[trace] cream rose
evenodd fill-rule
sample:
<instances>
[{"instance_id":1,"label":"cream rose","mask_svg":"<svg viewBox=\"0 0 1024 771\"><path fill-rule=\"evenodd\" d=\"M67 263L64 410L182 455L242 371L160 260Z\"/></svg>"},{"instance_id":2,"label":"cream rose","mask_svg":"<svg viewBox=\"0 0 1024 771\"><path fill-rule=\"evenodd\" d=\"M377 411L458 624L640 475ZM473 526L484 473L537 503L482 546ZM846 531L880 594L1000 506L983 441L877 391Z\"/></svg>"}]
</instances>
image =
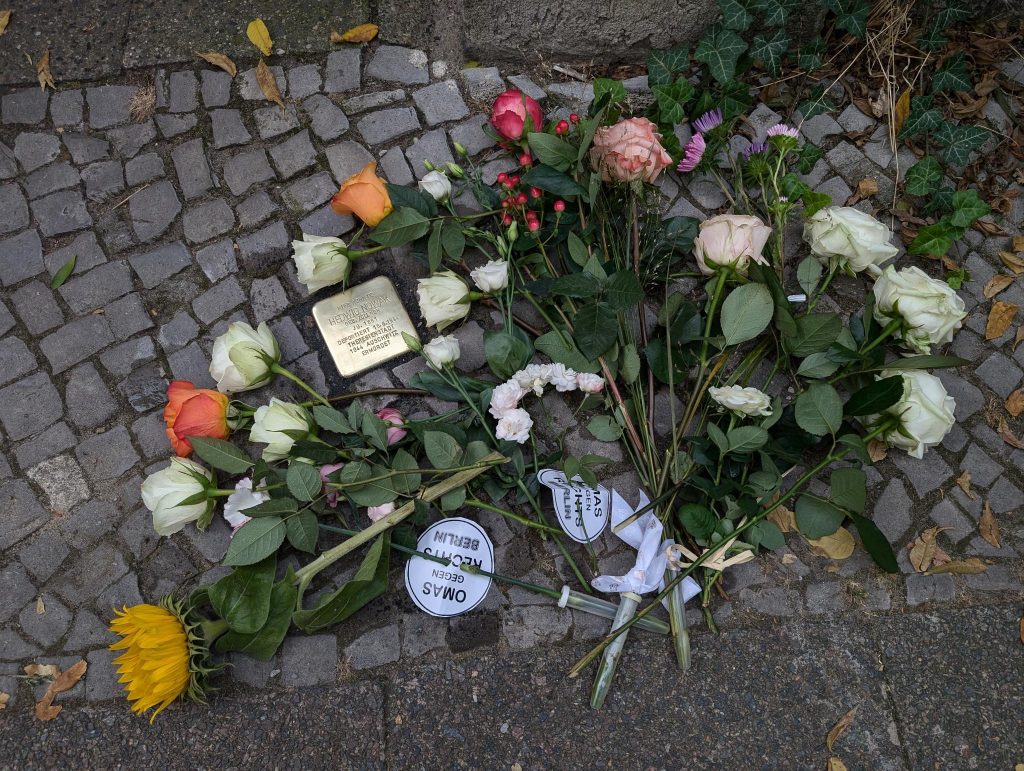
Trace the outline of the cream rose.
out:
<instances>
[{"instance_id":1,"label":"cream rose","mask_svg":"<svg viewBox=\"0 0 1024 771\"><path fill-rule=\"evenodd\" d=\"M886 413L900 417L900 425L886 434L884 438L888 445L903 448L910 456L921 459L928 448L938 445L954 424L955 400L947 392L939 378L923 370L902 370L884 370L879 374L879 379L901 375L904 382L904 394L900 401L889 409Z\"/></svg>"},{"instance_id":2,"label":"cream rose","mask_svg":"<svg viewBox=\"0 0 1024 771\"><path fill-rule=\"evenodd\" d=\"M720 267L730 266L738 273L745 276L751 260L763 265L768 264L762 252L773 230L756 217L747 215L723 214L709 219L701 223L698 236L694 243L694 254L700 270L704 275L712 275Z\"/></svg>"},{"instance_id":3,"label":"cream rose","mask_svg":"<svg viewBox=\"0 0 1024 771\"><path fill-rule=\"evenodd\" d=\"M309 412L302 406L280 400L275 397L271 399L270 404L259 407L255 412L249 438L251 442L267 444L262 453L263 459L267 461L281 460L287 458L296 440L293 433L285 432L303 432L307 435L315 430L315 424Z\"/></svg>"},{"instance_id":4,"label":"cream rose","mask_svg":"<svg viewBox=\"0 0 1024 771\"><path fill-rule=\"evenodd\" d=\"M507 411L498 421L495 434L498 439L513 441L521 444L528 441L533 423L532 419L526 410L519 408Z\"/></svg>"},{"instance_id":5,"label":"cream rose","mask_svg":"<svg viewBox=\"0 0 1024 771\"><path fill-rule=\"evenodd\" d=\"M262 323L255 329L245 322L232 322L227 331L215 340L211 354L210 374L217 382L218 391L231 393L259 388L272 378L271 365L279 362L281 355L277 342L266 323Z\"/></svg>"},{"instance_id":6,"label":"cream rose","mask_svg":"<svg viewBox=\"0 0 1024 771\"><path fill-rule=\"evenodd\" d=\"M941 345L951 341L955 332L961 328L966 314L965 303L949 285L942 281L930 277L918 267L909 267L898 271L889 265L875 282L873 289L875 300L873 314L878 323L885 325L897 318L902 318L906 326L895 334L905 346L918 354L930 354L932 345Z\"/></svg>"},{"instance_id":7,"label":"cream rose","mask_svg":"<svg viewBox=\"0 0 1024 771\"><path fill-rule=\"evenodd\" d=\"M444 202L449 198L452 190L452 183L442 171L432 170L425 175L418 183L419 189L432 197L436 202Z\"/></svg>"},{"instance_id":8,"label":"cream rose","mask_svg":"<svg viewBox=\"0 0 1024 771\"><path fill-rule=\"evenodd\" d=\"M309 293L313 293L322 288L343 282L347 279L351 268L351 262L344 252L345 242L338 238L303 234L303 241L292 241L293 255L299 281L305 284Z\"/></svg>"},{"instance_id":9,"label":"cream rose","mask_svg":"<svg viewBox=\"0 0 1024 771\"><path fill-rule=\"evenodd\" d=\"M169 466L148 476L141 485L141 495L144 505L152 512L154 530L161 536L169 536L181 530L190 522L208 521L214 505L214 499L210 498L183 505L184 501L203 493L214 483L213 473L196 462L180 457L172 457Z\"/></svg>"},{"instance_id":10,"label":"cream rose","mask_svg":"<svg viewBox=\"0 0 1024 771\"><path fill-rule=\"evenodd\" d=\"M504 290L508 284L509 263L505 260L492 260L470 272L470 276L476 286L483 292L492 293Z\"/></svg>"},{"instance_id":11,"label":"cream rose","mask_svg":"<svg viewBox=\"0 0 1024 771\"><path fill-rule=\"evenodd\" d=\"M671 157L661 144L661 136L656 130L655 124L645 118L627 118L611 126L598 128L594 134L590 157L593 168L600 172L603 180L627 182L637 180L653 183L664 169L672 164Z\"/></svg>"},{"instance_id":12,"label":"cream rose","mask_svg":"<svg viewBox=\"0 0 1024 771\"><path fill-rule=\"evenodd\" d=\"M440 369L457 361L460 355L460 348L458 339L451 335L446 336L442 335L435 338L422 347L422 354L435 369Z\"/></svg>"},{"instance_id":13,"label":"cream rose","mask_svg":"<svg viewBox=\"0 0 1024 771\"><path fill-rule=\"evenodd\" d=\"M443 271L418 281L417 294L421 312L427 326L436 326L439 331L467 316L470 309L468 298L468 288L462 279L451 271Z\"/></svg>"},{"instance_id":14,"label":"cream rose","mask_svg":"<svg viewBox=\"0 0 1024 771\"><path fill-rule=\"evenodd\" d=\"M820 210L809 218L804 227L804 240L821 262L849 273L866 271L875 276L881 273L880 265L898 254L898 249L889 242L893 235L888 227L873 217L855 208L834 206Z\"/></svg>"},{"instance_id":15,"label":"cream rose","mask_svg":"<svg viewBox=\"0 0 1024 771\"><path fill-rule=\"evenodd\" d=\"M730 411L743 416L766 416L771 414L771 397L754 387L726 386L724 387L709 387L708 392L713 401Z\"/></svg>"}]
</instances>

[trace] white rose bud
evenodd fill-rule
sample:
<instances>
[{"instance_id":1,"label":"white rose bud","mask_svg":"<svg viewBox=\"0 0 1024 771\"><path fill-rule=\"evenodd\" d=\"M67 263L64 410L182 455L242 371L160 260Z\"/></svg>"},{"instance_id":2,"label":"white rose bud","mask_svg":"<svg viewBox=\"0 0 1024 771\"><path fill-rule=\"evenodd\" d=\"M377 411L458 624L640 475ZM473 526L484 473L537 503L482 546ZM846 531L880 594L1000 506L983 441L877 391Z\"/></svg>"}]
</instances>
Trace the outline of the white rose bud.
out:
<instances>
[{"instance_id":1,"label":"white rose bud","mask_svg":"<svg viewBox=\"0 0 1024 771\"><path fill-rule=\"evenodd\" d=\"M727 386L725 387L709 387L708 392L712 400L726 409L739 415L751 417L771 415L771 397L758 389L750 387Z\"/></svg>"},{"instance_id":2,"label":"white rose bud","mask_svg":"<svg viewBox=\"0 0 1024 771\"><path fill-rule=\"evenodd\" d=\"M509 263L505 260L492 260L470 272L470 276L474 283L483 293L494 293L505 289L508 284Z\"/></svg>"},{"instance_id":3,"label":"white rose bud","mask_svg":"<svg viewBox=\"0 0 1024 771\"><path fill-rule=\"evenodd\" d=\"M217 383L218 390L227 394L257 388L268 382L272 377L271 364L279 362L281 355L277 342L266 323L262 323L255 329L245 322L232 322L225 333L215 340L211 356L210 373Z\"/></svg>"},{"instance_id":4,"label":"white rose bud","mask_svg":"<svg viewBox=\"0 0 1024 771\"><path fill-rule=\"evenodd\" d=\"M419 189L431 196L436 202L444 202L449 198L452 188L452 184L445 174L440 171L434 170L429 172L419 181L418 185Z\"/></svg>"},{"instance_id":5,"label":"white rose bud","mask_svg":"<svg viewBox=\"0 0 1024 771\"><path fill-rule=\"evenodd\" d=\"M885 370L878 375L880 379L902 374L904 385L904 394L900 401L886 411L901 418L899 426L886 434L884 438L889 445L905 449L910 456L921 459L928 448L938 445L954 424L955 399L949 395L939 378L923 370Z\"/></svg>"},{"instance_id":6,"label":"white rose bud","mask_svg":"<svg viewBox=\"0 0 1024 771\"><path fill-rule=\"evenodd\" d=\"M214 501L211 497L185 506L182 502L207 490L213 483L213 474L198 463L184 458L172 457L169 466L150 475L141 485L141 496L144 504L152 512L154 530L161 536L168 536L183 529L189 523L206 519L212 512Z\"/></svg>"},{"instance_id":7,"label":"white rose bud","mask_svg":"<svg viewBox=\"0 0 1024 771\"><path fill-rule=\"evenodd\" d=\"M262 458L267 461L275 461L287 458L296 440L293 436L285 432L303 432L308 434L314 430L315 424L309 412L302 406L280 400L275 397L271 399L270 404L259 407L253 417L253 424L250 430L250 442L267 444L263 451Z\"/></svg>"},{"instance_id":8,"label":"white rose bud","mask_svg":"<svg viewBox=\"0 0 1024 771\"><path fill-rule=\"evenodd\" d=\"M421 312L427 326L436 326L439 331L467 316L471 307L467 296L469 291L464 281L451 271L443 271L418 281L417 294Z\"/></svg>"},{"instance_id":9,"label":"white rose bud","mask_svg":"<svg viewBox=\"0 0 1024 771\"><path fill-rule=\"evenodd\" d=\"M738 274L746 276L750 260L765 265L769 264L762 253L772 231L759 218L748 215L724 214L708 219L700 224L698 237L694 241L694 255L701 273L712 276L719 266L731 266Z\"/></svg>"},{"instance_id":10,"label":"white rose bud","mask_svg":"<svg viewBox=\"0 0 1024 771\"><path fill-rule=\"evenodd\" d=\"M918 267L909 267L898 271L889 265L875 282L873 289L875 300L873 315L880 324L885 325L896 318L902 318L907 326L896 334L906 347L919 354L929 354L933 345L941 345L951 341L955 332L961 328L966 312L965 303L949 285L942 281L930 277Z\"/></svg>"},{"instance_id":11,"label":"white rose bud","mask_svg":"<svg viewBox=\"0 0 1024 771\"><path fill-rule=\"evenodd\" d=\"M533 423L532 419L526 410L519 408L506 412L498 421L495 432L496 438L516 442L522 444L528 441Z\"/></svg>"},{"instance_id":12,"label":"white rose bud","mask_svg":"<svg viewBox=\"0 0 1024 771\"><path fill-rule=\"evenodd\" d=\"M440 369L458 360L460 353L459 340L453 336L446 336L442 335L435 338L422 347L422 354L435 369Z\"/></svg>"},{"instance_id":13,"label":"white rose bud","mask_svg":"<svg viewBox=\"0 0 1024 771\"><path fill-rule=\"evenodd\" d=\"M303 234L303 241L292 241L293 257L297 270L298 280L306 285L308 292L312 294L322 288L344 282L348 277L352 263L344 252L345 242L338 238Z\"/></svg>"},{"instance_id":14,"label":"white rose bud","mask_svg":"<svg viewBox=\"0 0 1024 771\"><path fill-rule=\"evenodd\" d=\"M852 273L866 271L875 277L881 273L880 265L898 254L898 249L890 243L892 234L888 227L873 217L855 208L834 206L821 209L809 218L804 227L804 239L821 263Z\"/></svg>"}]
</instances>

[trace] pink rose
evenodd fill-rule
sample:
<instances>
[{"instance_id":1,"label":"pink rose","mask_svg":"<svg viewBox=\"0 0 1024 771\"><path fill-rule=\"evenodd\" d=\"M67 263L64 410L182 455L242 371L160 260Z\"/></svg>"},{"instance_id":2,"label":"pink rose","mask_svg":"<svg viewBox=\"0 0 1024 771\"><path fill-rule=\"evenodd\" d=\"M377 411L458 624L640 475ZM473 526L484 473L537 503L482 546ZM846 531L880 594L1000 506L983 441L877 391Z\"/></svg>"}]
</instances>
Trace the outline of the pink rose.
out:
<instances>
[{"instance_id":1,"label":"pink rose","mask_svg":"<svg viewBox=\"0 0 1024 771\"><path fill-rule=\"evenodd\" d=\"M320 468L320 476L324 486L322 490L326 497L326 501L329 506L333 508L337 508L338 492L334 489L327 486L330 481L328 476L332 473L342 468L344 464L340 463L336 464L329 464L325 465Z\"/></svg>"},{"instance_id":2,"label":"pink rose","mask_svg":"<svg viewBox=\"0 0 1024 771\"><path fill-rule=\"evenodd\" d=\"M374 522L376 522L395 511L395 504L393 503L387 503L377 506L367 508L367 516Z\"/></svg>"},{"instance_id":3,"label":"pink rose","mask_svg":"<svg viewBox=\"0 0 1024 771\"><path fill-rule=\"evenodd\" d=\"M700 270L705 275L712 275L719 266L729 266L745 277L750 260L766 266L768 262L761 254L773 230L756 217L747 215L723 214L709 219L701 223L698 236L694 243L694 254Z\"/></svg>"},{"instance_id":4,"label":"pink rose","mask_svg":"<svg viewBox=\"0 0 1024 771\"><path fill-rule=\"evenodd\" d=\"M406 436L407 432L402 426L404 426L404 416L395 408L386 407L380 410L376 413L377 417L391 426L387 430L387 444L391 445L396 443Z\"/></svg>"},{"instance_id":5,"label":"pink rose","mask_svg":"<svg viewBox=\"0 0 1024 771\"><path fill-rule=\"evenodd\" d=\"M625 182L641 179L648 183L654 183L661 171L672 164L672 159L660 143L661 136L652 122L644 118L628 118L608 127L601 127L596 130L590 155L592 166L601 173L603 181L620 181Z\"/></svg>"},{"instance_id":6,"label":"pink rose","mask_svg":"<svg viewBox=\"0 0 1024 771\"><path fill-rule=\"evenodd\" d=\"M493 104L490 122L499 134L506 139L516 141L523 137L527 116L532 122L531 131L539 131L543 130L543 116L539 103L516 89L509 89L497 97Z\"/></svg>"}]
</instances>

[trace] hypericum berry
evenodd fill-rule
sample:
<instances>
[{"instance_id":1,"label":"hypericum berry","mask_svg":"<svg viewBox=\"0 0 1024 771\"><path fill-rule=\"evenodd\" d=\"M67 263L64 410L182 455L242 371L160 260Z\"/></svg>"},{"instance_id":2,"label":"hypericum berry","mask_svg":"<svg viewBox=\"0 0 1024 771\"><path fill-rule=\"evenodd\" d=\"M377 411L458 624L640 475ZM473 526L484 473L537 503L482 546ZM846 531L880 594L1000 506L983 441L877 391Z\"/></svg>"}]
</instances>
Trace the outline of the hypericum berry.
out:
<instances>
[{"instance_id":1,"label":"hypericum berry","mask_svg":"<svg viewBox=\"0 0 1024 771\"><path fill-rule=\"evenodd\" d=\"M515 203L519 205L525 205L528 201L527 197L525 193L520 193L515 199Z\"/></svg>"},{"instance_id":2,"label":"hypericum berry","mask_svg":"<svg viewBox=\"0 0 1024 771\"><path fill-rule=\"evenodd\" d=\"M520 175L510 175L508 178L509 185L513 187L517 186L520 182Z\"/></svg>"},{"instance_id":3,"label":"hypericum berry","mask_svg":"<svg viewBox=\"0 0 1024 771\"><path fill-rule=\"evenodd\" d=\"M524 152L518 156L518 163L522 166L527 167L532 165L533 161L531 154L527 152Z\"/></svg>"},{"instance_id":4,"label":"hypericum berry","mask_svg":"<svg viewBox=\"0 0 1024 771\"><path fill-rule=\"evenodd\" d=\"M569 117L569 119L573 124L577 124L580 120L580 116L576 113L571 113Z\"/></svg>"},{"instance_id":5,"label":"hypericum berry","mask_svg":"<svg viewBox=\"0 0 1024 771\"><path fill-rule=\"evenodd\" d=\"M507 227L511 225L514 221L511 215L506 213L502 218L502 224Z\"/></svg>"},{"instance_id":6,"label":"hypericum berry","mask_svg":"<svg viewBox=\"0 0 1024 771\"><path fill-rule=\"evenodd\" d=\"M508 184L509 180L509 176L506 172L502 172L497 175L497 180L500 184L504 185Z\"/></svg>"},{"instance_id":7,"label":"hypericum berry","mask_svg":"<svg viewBox=\"0 0 1024 771\"><path fill-rule=\"evenodd\" d=\"M540 198L542 194L542 192L539 188L535 187L531 187L529 192L531 197L535 199Z\"/></svg>"},{"instance_id":8,"label":"hypericum berry","mask_svg":"<svg viewBox=\"0 0 1024 771\"><path fill-rule=\"evenodd\" d=\"M502 199L501 204L503 208L507 208L513 204L513 199L511 198L504 198L506 199Z\"/></svg>"},{"instance_id":9,"label":"hypericum berry","mask_svg":"<svg viewBox=\"0 0 1024 771\"><path fill-rule=\"evenodd\" d=\"M527 225L527 229L531 232L535 232L540 229L541 225L536 219L531 219L533 220L528 220Z\"/></svg>"},{"instance_id":10,"label":"hypericum berry","mask_svg":"<svg viewBox=\"0 0 1024 771\"><path fill-rule=\"evenodd\" d=\"M555 131L556 135L562 135L568 132L569 128L569 123L563 119L556 124Z\"/></svg>"},{"instance_id":11,"label":"hypericum berry","mask_svg":"<svg viewBox=\"0 0 1024 771\"><path fill-rule=\"evenodd\" d=\"M565 211L566 205L564 201L559 199L554 202L553 207L555 211L560 213Z\"/></svg>"}]
</instances>

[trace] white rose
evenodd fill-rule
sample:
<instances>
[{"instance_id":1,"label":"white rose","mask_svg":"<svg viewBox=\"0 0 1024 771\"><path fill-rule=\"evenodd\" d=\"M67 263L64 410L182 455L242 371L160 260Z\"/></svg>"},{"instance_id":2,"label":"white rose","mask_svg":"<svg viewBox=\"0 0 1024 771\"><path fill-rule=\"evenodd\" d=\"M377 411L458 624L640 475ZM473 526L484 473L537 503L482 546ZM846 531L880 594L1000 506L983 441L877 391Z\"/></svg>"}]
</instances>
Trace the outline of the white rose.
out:
<instances>
[{"instance_id":1,"label":"white rose","mask_svg":"<svg viewBox=\"0 0 1024 771\"><path fill-rule=\"evenodd\" d=\"M450 335L443 335L435 338L422 347L422 354L435 369L441 369L447 365L454 363L460 356L460 348L458 339Z\"/></svg>"},{"instance_id":2,"label":"white rose","mask_svg":"<svg viewBox=\"0 0 1024 771\"><path fill-rule=\"evenodd\" d=\"M713 401L730 411L743 416L766 416L771 414L771 400L769 396L758 389L750 387L728 386L724 387L709 387L708 392Z\"/></svg>"},{"instance_id":3,"label":"white rose","mask_svg":"<svg viewBox=\"0 0 1024 771\"><path fill-rule=\"evenodd\" d=\"M549 379L549 383L555 386L558 392L567 392L577 390L577 373L573 370L560 363L553 363L551 366L551 373Z\"/></svg>"},{"instance_id":4,"label":"white rose","mask_svg":"<svg viewBox=\"0 0 1024 771\"><path fill-rule=\"evenodd\" d=\"M271 399L270 404L259 407L253 417L253 424L250 430L250 442L267 444L261 456L267 461L281 460L287 458L296 440L286 432L304 432L308 434L314 430L315 424L309 412L302 406L280 400L275 397Z\"/></svg>"},{"instance_id":5,"label":"white rose","mask_svg":"<svg viewBox=\"0 0 1024 771\"><path fill-rule=\"evenodd\" d=\"M932 346L950 342L955 331L959 330L966 315L965 303L949 285L942 281L930 278L925 272L915 266L898 270L889 265L875 282L873 289L875 299L874 318L884 326L894 319L902 318L907 326L897 333L904 346L920 354L929 354Z\"/></svg>"},{"instance_id":6,"label":"white rose","mask_svg":"<svg viewBox=\"0 0 1024 771\"><path fill-rule=\"evenodd\" d=\"M495 434L498 439L513 441L521 444L528 441L533 423L532 419L527 411L521 408L508 411L498 421Z\"/></svg>"},{"instance_id":7,"label":"white rose","mask_svg":"<svg viewBox=\"0 0 1024 771\"><path fill-rule=\"evenodd\" d=\"M880 265L898 254L898 248L891 244L892 233L887 226L873 217L852 207L833 206L820 210L809 218L804 227L804 240L822 263L853 273L865 271L877 277L881 272Z\"/></svg>"},{"instance_id":8,"label":"white rose","mask_svg":"<svg viewBox=\"0 0 1024 771\"><path fill-rule=\"evenodd\" d=\"M210 374L217 382L218 391L229 393L250 390L264 385L272 376L270 362L277 363L281 356L277 342L266 323L262 323L255 329L245 322L232 322L225 333L215 340L211 355Z\"/></svg>"},{"instance_id":9,"label":"white rose","mask_svg":"<svg viewBox=\"0 0 1024 771\"><path fill-rule=\"evenodd\" d=\"M880 373L879 379L902 374L904 385L903 398L886 412L900 417L900 425L883 437L889 445L905 449L910 456L920 459L928 448L938 445L954 424L955 399L949 395L939 378L923 370L886 370Z\"/></svg>"},{"instance_id":10,"label":"white rose","mask_svg":"<svg viewBox=\"0 0 1024 771\"><path fill-rule=\"evenodd\" d=\"M351 262L344 252L345 242L338 238L303 234L303 241L292 241L293 257L297 270L298 280L306 285L308 292L312 294L322 288L343 282L348 278L351 266Z\"/></svg>"},{"instance_id":11,"label":"white rose","mask_svg":"<svg viewBox=\"0 0 1024 771\"><path fill-rule=\"evenodd\" d=\"M527 392L514 380L510 380L495 387L492 392L489 407L489 413L498 420L511 410L518 408L518 403Z\"/></svg>"},{"instance_id":12,"label":"white rose","mask_svg":"<svg viewBox=\"0 0 1024 771\"><path fill-rule=\"evenodd\" d=\"M436 202L444 202L449 198L452 190L452 185L450 181L444 173L436 170L428 172L418 184L419 189L431 196Z\"/></svg>"},{"instance_id":13,"label":"white rose","mask_svg":"<svg viewBox=\"0 0 1024 771\"><path fill-rule=\"evenodd\" d=\"M525 391L533 391L536 396L541 396L545 386L551 382L552 372L552 365L548 364L535 364L529 364L526 368L513 374L512 379L516 381Z\"/></svg>"},{"instance_id":14,"label":"white rose","mask_svg":"<svg viewBox=\"0 0 1024 771\"><path fill-rule=\"evenodd\" d=\"M226 499L222 515L234 532L252 518L244 514L243 510L251 508L270 499L270 495L263 491L253 491L253 482L251 478L244 478L235 483L235 491Z\"/></svg>"},{"instance_id":15,"label":"white rose","mask_svg":"<svg viewBox=\"0 0 1024 771\"><path fill-rule=\"evenodd\" d=\"M214 500L208 499L182 506L183 501L206 491L213 482L213 473L197 463L184 458L172 457L169 466L150 475L141 485L141 496L145 506L153 513L153 526L159 536L168 536L183 529L188 523L205 519L213 512Z\"/></svg>"},{"instance_id":16,"label":"white rose","mask_svg":"<svg viewBox=\"0 0 1024 771\"><path fill-rule=\"evenodd\" d=\"M758 218L750 215L722 214L700 223L698 237L694 240L693 251L698 267L703 274L712 275L719 266L730 266L741 275L746 275L751 260L762 265L768 264L762 253L773 230Z\"/></svg>"},{"instance_id":17,"label":"white rose","mask_svg":"<svg viewBox=\"0 0 1024 771\"><path fill-rule=\"evenodd\" d=\"M470 276L474 283L482 292L493 293L506 289L508 282L509 262L504 260L493 260L486 263L486 264L471 271Z\"/></svg>"},{"instance_id":18,"label":"white rose","mask_svg":"<svg viewBox=\"0 0 1024 771\"><path fill-rule=\"evenodd\" d=\"M577 376L577 384L579 389L584 392L590 394L596 394L601 392L605 386L605 382L603 378L595 374L587 373L579 373Z\"/></svg>"},{"instance_id":19,"label":"white rose","mask_svg":"<svg viewBox=\"0 0 1024 771\"><path fill-rule=\"evenodd\" d=\"M469 290L464 281L451 271L444 271L418 281L417 292L421 312L427 326L436 326L439 331L468 315L470 307L467 295Z\"/></svg>"}]
</instances>

